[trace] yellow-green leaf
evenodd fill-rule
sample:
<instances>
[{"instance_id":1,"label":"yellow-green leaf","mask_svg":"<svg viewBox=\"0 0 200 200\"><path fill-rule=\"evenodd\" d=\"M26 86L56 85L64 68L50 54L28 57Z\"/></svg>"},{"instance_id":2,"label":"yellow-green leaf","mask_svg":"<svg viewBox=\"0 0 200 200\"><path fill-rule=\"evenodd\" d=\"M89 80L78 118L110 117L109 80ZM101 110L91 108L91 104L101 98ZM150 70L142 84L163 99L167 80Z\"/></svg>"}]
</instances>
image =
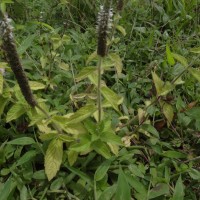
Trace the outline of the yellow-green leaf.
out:
<instances>
[{"instance_id":1,"label":"yellow-green leaf","mask_svg":"<svg viewBox=\"0 0 200 200\"><path fill-rule=\"evenodd\" d=\"M119 30L122 34L124 37L126 35L126 31L122 26L118 25L117 24L116 29Z\"/></svg>"},{"instance_id":2,"label":"yellow-green leaf","mask_svg":"<svg viewBox=\"0 0 200 200\"><path fill-rule=\"evenodd\" d=\"M123 97L118 96L117 94L107 87L105 86L104 86L101 88L101 92L105 99L111 104L114 109L118 111L118 105L120 105L123 101Z\"/></svg>"},{"instance_id":3,"label":"yellow-green leaf","mask_svg":"<svg viewBox=\"0 0 200 200\"><path fill-rule=\"evenodd\" d=\"M184 190L185 187L184 187L181 176L179 176L178 180L177 180L173 196L172 200L183 200L185 195Z\"/></svg>"},{"instance_id":4,"label":"yellow-green leaf","mask_svg":"<svg viewBox=\"0 0 200 200\"><path fill-rule=\"evenodd\" d=\"M109 57L114 63L114 65L116 69L118 75L120 75L122 71L123 65L120 57L118 57L120 56L114 53L110 53L109 56Z\"/></svg>"},{"instance_id":5,"label":"yellow-green leaf","mask_svg":"<svg viewBox=\"0 0 200 200\"><path fill-rule=\"evenodd\" d=\"M200 71L194 68L190 67L188 70L192 76L200 82Z\"/></svg>"},{"instance_id":6,"label":"yellow-green leaf","mask_svg":"<svg viewBox=\"0 0 200 200\"><path fill-rule=\"evenodd\" d=\"M103 142L99 141L101 140L97 140L93 142L91 146L97 153L101 155L107 159L109 159L111 156L110 150L108 146Z\"/></svg>"},{"instance_id":7,"label":"yellow-green leaf","mask_svg":"<svg viewBox=\"0 0 200 200\"><path fill-rule=\"evenodd\" d=\"M73 129L74 127L70 125L75 124L77 124L87 118L93 114L96 110L97 109L95 105L87 105L81 108L73 114L68 117L62 116L56 116L56 115L52 117L52 121L59 124L64 127L68 128L69 125L69 129ZM78 127L82 130L83 130L80 126Z\"/></svg>"},{"instance_id":8,"label":"yellow-green leaf","mask_svg":"<svg viewBox=\"0 0 200 200\"><path fill-rule=\"evenodd\" d=\"M70 70L69 69L69 65L67 63L61 62L59 65L60 68L66 71Z\"/></svg>"},{"instance_id":9,"label":"yellow-green leaf","mask_svg":"<svg viewBox=\"0 0 200 200\"><path fill-rule=\"evenodd\" d=\"M78 157L78 153L76 151L70 150L67 152L68 157L68 161L70 165L71 166L75 163Z\"/></svg>"},{"instance_id":10,"label":"yellow-green leaf","mask_svg":"<svg viewBox=\"0 0 200 200\"><path fill-rule=\"evenodd\" d=\"M162 106L163 112L163 113L167 119L168 123L168 125L170 125L173 119L174 115L173 108L170 104L166 103L163 103L163 108Z\"/></svg>"},{"instance_id":11,"label":"yellow-green leaf","mask_svg":"<svg viewBox=\"0 0 200 200\"><path fill-rule=\"evenodd\" d=\"M167 94L174 89L174 84L173 86L170 82L166 81L168 82L163 82L158 76L155 72L152 72L152 75L154 83L156 88L157 94L159 96L163 96Z\"/></svg>"},{"instance_id":12,"label":"yellow-green leaf","mask_svg":"<svg viewBox=\"0 0 200 200\"><path fill-rule=\"evenodd\" d=\"M6 118L6 122L9 122L13 120L18 118L19 117L27 111L25 107L23 105L19 104L16 104L12 106L8 112Z\"/></svg>"},{"instance_id":13,"label":"yellow-green leaf","mask_svg":"<svg viewBox=\"0 0 200 200\"><path fill-rule=\"evenodd\" d=\"M86 64L87 64L92 61L96 58L98 57L97 52L98 51L94 51L88 58L86 62Z\"/></svg>"},{"instance_id":14,"label":"yellow-green leaf","mask_svg":"<svg viewBox=\"0 0 200 200\"><path fill-rule=\"evenodd\" d=\"M46 152L45 157L45 172L49 181L56 176L56 175L60 168L61 162L62 164L63 150L63 143L62 141L58 139L55 139L51 141Z\"/></svg>"},{"instance_id":15,"label":"yellow-green leaf","mask_svg":"<svg viewBox=\"0 0 200 200\"><path fill-rule=\"evenodd\" d=\"M190 49L190 52L194 53L198 53L199 55L200 51L200 47L197 47Z\"/></svg>"},{"instance_id":16,"label":"yellow-green leaf","mask_svg":"<svg viewBox=\"0 0 200 200\"><path fill-rule=\"evenodd\" d=\"M95 67L86 67L84 68L80 71L80 72L75 78L75 79L77 82L83 80L83 79L88 78L89 75L94 74L92 73L98 69Z\"/></svg>"},{"instance_id":17,"label":"yellow-green leaf","mask_svg":"<svg viewBox=\"0 0 200 200\"><path fill-rule=\"evenodd\" d=\"M172 53L168 44L166 44L166 49L167 63L168 61L169 65L171 65L171 66L175 64L175 61L173 57Z\"/></svg>"},{"instance_id":18,"label":"yellow-green leaf","mask_svg":"<svg viewBox=\"0 0 200 200\"><path fill-rule=\"evenodd\" d=\"M3 92L3 75L0 70L0 96Z\"/></svg>"},{"instance_id":19,"label":"yellow-green leaf","mask_svg":"<svg viewBox=\"0 0 200 200\"><path fill-rule=\"evenodd\" d=\"M32 90L37 90L46 88L44 87L46 86L42 83L34 81L29 81L30 86Z\"/></svg>"},{"instance_id":20,"label":"yellow-green leaf","mask_svg":"<svg viewBox=\"0 0 200 200\"><path fill-rule=\"evenodd\" d=\"M174 53L172 53L172 56L185 67L189 66L188 65L187 59L184 57L178 54Z\"/></svg>"}]
</instances>

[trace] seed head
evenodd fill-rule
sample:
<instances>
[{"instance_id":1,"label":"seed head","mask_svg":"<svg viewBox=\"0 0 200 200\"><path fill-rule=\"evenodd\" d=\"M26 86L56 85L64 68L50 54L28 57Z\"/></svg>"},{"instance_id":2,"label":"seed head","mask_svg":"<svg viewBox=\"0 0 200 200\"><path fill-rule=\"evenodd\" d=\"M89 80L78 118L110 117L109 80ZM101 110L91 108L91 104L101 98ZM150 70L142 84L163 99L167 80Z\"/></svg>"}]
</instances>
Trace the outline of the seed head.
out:
<instances>
[{"instance_id":1,"label":"seed head","mask_svg":"<svg viewBox=\"0 0 200 200\"><path fill-rule=\"evenodd\" d=\"M124 10L123 9L124 4L123 0L118 0L117 6L117 10L120 11Z\"/></svg>"},{"instance_id":2,"label":"seed head","mask_svg":"<svg viewBox=\"0 0 200 200\"><path fill-rule=\"evenodd\" d=\"M37 104L36 100L35 100L31 90L29 84L27 77L24 71L16 49L16 47L12 31L13 27L10 25L10 21L11 21L4 13L3 18L0 22L0 31L2 39L2 46L7 58L7 60L16 78L22 93L28 104L32 106L33 107L37 105Z\"/></svg>"},{"instance_id":3,"label":"seed head","mask_svg":"<svg viewBox=\"0 0 200 200\"><path fill-rule=\"evenodd\" d=\"M98 42L97 54L103 57L106 55L107 51L107 36L109 32L109 28L110 30L112 26L112 18L113 14L112 9L108 8L107 8L104 6L100 6L100 10L98 15L97 24Z\"/></svg>"}]
</instances>

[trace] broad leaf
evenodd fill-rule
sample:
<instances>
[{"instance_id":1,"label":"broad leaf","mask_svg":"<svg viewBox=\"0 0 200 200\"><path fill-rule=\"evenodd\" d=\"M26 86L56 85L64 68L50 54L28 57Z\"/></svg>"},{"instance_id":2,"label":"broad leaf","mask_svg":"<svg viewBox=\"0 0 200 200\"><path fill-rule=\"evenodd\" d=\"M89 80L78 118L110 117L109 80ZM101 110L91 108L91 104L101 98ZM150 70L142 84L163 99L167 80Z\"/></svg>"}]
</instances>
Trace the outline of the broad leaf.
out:
<instances>
[{"instance_id":1,"label":"broad leaf","mask_svg":"<svg viewBox=\"0 0 200 200\"><path fill-rule=\"evenodd\" d=\"M56 176L57 173L60 168L61 162L62 164L63 148L63 143L62 141L58 139L53 139L55 140L52 140L48 147L48 148L45 155L45 172L49 181Z\"/></svg>"},{"instance_id":2,"label":"broad leaf","mask_svg":"<svg viewBox=\"0 0 200 200\"><path fill-rule=\"evenodd\" d=\"M122 34L124 37L126 35L126 31L122 26L118 25L117 24L116 29L119 30Z\"/></svg>"},{"instance_id":3,"label":"broad leaf","mask_svg":"<svg viewBox=\"0 0 200 200\"><path fill-rule=\"evenodd\" d=\"M198 81L200 82L200 71L194 68L190 67L188 70L193 77Z\"/></svg>"},{"instance_id":4,"label":"broad leaf","mask_svg":"<svg viewBox=\"0 0 200 200\"><path fill-rule=\"evenodd\" d=\"M166 50L167 62L170 64L168 65L172 65L171 66L175 64L175 63L172 53L168 44L166 44Z\"/></svg>"},{"instance_id":5,"label":"broad leaf","mask_svg":"<svg viewBox=\"0 0 200 200\"><path fill-rule=\"evenodd\" d=\"M172 53L172 56L185 67L188 67L188 63L186 58L178 54L174 53Z\"/></svg>"},{"instance_id":6,"label":"broad leaf","mask_svg":"<svg viewBox=\"0 0 200 200\"><path fill-rule=\"evenodd\" d=\"M167 150L169 151L165 151L162 155L166 157L173 158L178 158L176 159L181 158L185 158L188 156L185 154L177 151Z\"/></svg>"},{"instance_id":7,"label":"broad leaf","mask_svg":"<svg viewBox=\"0 0 200 200\"><path fill-rule=\"evenodd\" d=\"M30 145L35 143L35 140L33 138L29 137L22 137L15 139L8 142L7 144L18 145Z\"/></svg>"},{"instance_id":8,"label":"broad leaf","mask_svg":"<svg viewBox=\"0 0 200 200\"><path fill-rule=\"evenodd\" d=\"M184 187L181 176L179 176L178 180L177 180L173 196L172 200L184 200Z\"/></svg>"},{"instance_id":9,"label":"broad leaf","mask_svg":"<svg viewBox=\"0 0 200 200\"><path fill-rule=\"evenodd\" d=\"M25 107L23 105L19 104L16 104L12 106L8 112L6 118L6 122L9 122L13 120L18 118L27 111Z\"/></svg>"},{"instance_id":10,"label":"broad leaf","mask_svg":"<svg viewBox=\"0 0 200 200\"><path fill-rule=\"evenodd\" d=\"M151 189L149 193L149 198L147 199L151 199L161 196L170 194L169 193L169 186L167 184L163 183L159 183L159 184L155 186L155 187Z\"/></svg>"},{"instance_id":11,"label":"broad leaf","mask_svg":"<svg viewBox=\"0 0 200 200\"><path fill-rule=\"evenodd\" d=\"M46 86L42 83L34 81L29 81L30 86L32 90L35 90L44 89Z\"/></svg>"},{"instance_id":12,"label":"broad leaf","mask_svg":"<svg viewBox=\"0 0 200 200\"><path fill-rule=\"evenodd\" d=\"M111 156L109 147L104 143L102 141L98 140L99 141L94 141L91 145L91 146L97 153L101 155L107 159L109 159Z\"/></svg>"},{"instance_id":13,"label":"broad leaf","mask_svg":"<svg viewBox=\"0 0 200 200\"><path fill-rule=\"evenodd\" d=\"M118 75L120 75L122 71L123 65L120 57L118 57L120 56L114 53L111 53L108 55L110 59L114 62L114 65L116 69Z\"/></svg>"},{"instance_id":14,"label":"broad leaf","mask_svg":"<svg viewBox=\"0 0 200 200\"><path fill-rule=\"evenodd\" d=\"M105 86L104 85L101 89L101 92L104 97L112 106L117 112L118 110L118 105L122 103L123 102L123 98L119 96L114 92L112 90Z\"/></svg>"},{"instance_id":15,"label":"broad leaf","mask_svg":"<svg viewBox=\"0 0 200 200\"><path fill-rule=\"evenodd\" d=\"M131 200L131 191L130 187L126 178L126 176L122 170L123 169L120 169L118 177L117 186L117 191L115 196L115 200Z\"/></svg>"},{"instance_id":16,"label":"broad leaf","mask_svg":"<svg viewBox=\"0 0 200 200\"><path fill-rule=\"evenodd\" d=\"M111 200L115 192L116 192L117 186L116 184L111 185L113 186L108 187L103 191L98 199L99 200Z\"/></svg>"},{"instance_id":17,"label":"broad leaf","mask_svg":"<svg viewBox=\"0 0 200 200\"><path fill-rule=\"evenodd\" d=\"M199 55L200 51L200 47L197 47L190 49L190 52L194 53L198 53Z\"/></svg>"},{"instance_id":18,"label":"broad leaf","mask_svg":"<svg viewBox=\"0 0 200 200\"><path fill-rule=\"evenodd\" d=\"M94 177L95 181L101 181L99 180L103 179L107 172L111 164L111 160L107 160L105 161L100 165L99 166L96 171Z\"/></svg>"},{"instance_id":19,"label":"broad leaf","mask_svg":"<svg viewBox=\"0 0 200 200\"><path fill-rule=\"evenodd\" d=\"M170 125L173 119L174 115L173 107L169 104L164 102L162 107L163 113L165 116L167 120L168 124L169 125Z\"/></svg>"},{"instance_id":20,"label":"broad leaf","mask_svg":"<svg viewBox=\"0 0 200 200\"><path fill-rule=\"evenodd\" d=\"M174 86L169 82L164 83L158 76L155 72L152 72L152 75L154 83L156 88L157 94L159 96L163 96L167 94L174 89Z\"/></svg>"},{"instance_id":21,"label":"broad leaf","mask_svg":"<svg viewBox=\"0 0 200 200\"><path fill-rule=\"evenodd\" d=\"M78 82L86 78L88 78L89 75L94 74L92 73L98 69L95 67L86 67L84 68L80 71L80 72L75 78L76 81Z\"/></svg>"}]
</instances>

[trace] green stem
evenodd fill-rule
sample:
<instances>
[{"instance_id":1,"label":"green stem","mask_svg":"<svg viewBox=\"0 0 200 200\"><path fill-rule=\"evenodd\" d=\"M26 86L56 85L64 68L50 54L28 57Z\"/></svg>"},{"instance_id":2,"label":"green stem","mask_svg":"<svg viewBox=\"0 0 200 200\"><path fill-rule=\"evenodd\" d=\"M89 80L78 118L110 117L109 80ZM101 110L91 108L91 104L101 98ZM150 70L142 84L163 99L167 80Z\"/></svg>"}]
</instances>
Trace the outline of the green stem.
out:
<instances>
[{"instance_id":1,"label":"green stem","mask_svg":"<svg viewBox=\"0 0 200 200\"><path fill-rule=\"evenodd\" d=\"M101 103L101 70L102 58L103 57L99 56L98 67L98 78L97 93L97 99L98 113L98 122L102 121L101 120L101 118L102 112L101 114L102 109L101 106L102 108Z\"/></svg>"}]
</instances>

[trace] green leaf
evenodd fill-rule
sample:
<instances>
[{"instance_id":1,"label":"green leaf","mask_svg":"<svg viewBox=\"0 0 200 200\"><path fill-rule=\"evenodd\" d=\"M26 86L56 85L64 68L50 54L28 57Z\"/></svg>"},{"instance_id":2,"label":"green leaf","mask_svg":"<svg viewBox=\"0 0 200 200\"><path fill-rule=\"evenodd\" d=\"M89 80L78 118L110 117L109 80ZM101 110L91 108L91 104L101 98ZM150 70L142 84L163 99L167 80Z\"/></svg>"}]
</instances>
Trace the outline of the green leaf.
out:
<instances>
[{"instance_id":1,"label":"green leaf","mask_svg":"<svg viewBox=\"0 0 200 200\"><path fill-rule=\"evenodd\" d=\"M167 63L168 61L169 65L171 65L171 66L175 64L175 61L171 52L170 48L168 44L166 44L166 49Z\"/></svg>"},{"instance_id":2,"label":"green leaf","mask_svg":"<svg viewBox=\"0 0 200 200\"><path fill-rule=\"evenodd\" d=\"M76 141L78 142L74 143L70 146L70 150L76 151L77 152L81 152L88 151L90 148L91 143L91 139L90 135L86 134L82 134L84 135L80 135L79 140L81 141Z\"/></svg>"},{"instance_id":3,"label":"green leaf","mask_svg":"<svg viewBox=\"0 0 200 200\"><path fill-rule=\"evenodd\" d=\"M0 117L4 111L4 109L8 101L9 100L0 96Z\"/></svg>"},{"instance_id":4,"label":"green leaf","mask_svg":"<svg viewBox=\"0 0 200 200\"><path fill-rule=\"evenodd\" d=\"M188 67L188 63L186 58L178 54L174 53L172 53L172 56L185 67Z\"/></svg>"},{"instance_id":5,"label":"green leaf","mask_svg":"<svg viewBox=\"0 0 200 200\"><path fill-rule=\"evenodd\" d=\"M118 96L117 94L107 87L105 86L104 86L101 88L101 92L104 97L112 106L117 112L118 110L118 105L122 103L123 101L123 97Z\"/></svg>"},{"instance_id":6,"label":"green leaf","mask_svg":"<svg viewBox=\"0 0 200 200\"><path fill-rule=\"evenodd\" d=\"M143 124L141 127L142 129L152 134L156 137L159 138L159 133L158 132L152 125L148 124Z\"/></svg>"},{"instance_id":7,"label":"green leaf","mask_svg":"<svg viewBox=\"0 0 200 200\"><path fill-rule=\"evenodd\" d=\"M121 59L122 58L118 57L120 56L114 53L110 53L108 56L114 63L114 65L116 69L118 76L121 74L123 66Z\"/></svg>"},{"instance_id":8,"label":"green leaf","mask_svg":"<svg viewBox=\"0 0 200 200\"><path fill-rule=\"evenodd\" d=\"M170 194L169 193L169 186L167 184L163 183L159 183L159 184L155 186L155 187L151 189L149 193L149 198L147 199L151 199L161 196Z\"/></svg>"},{"instance_id":9,"label":"green leaf","mask_svg":"<svg viewBox=\"0 0 200 200\"><path fill-rule=\"evenodd\" d=\"M58 138L64 142L71 142L75 140L74 138L68 135L64 134L59 134Z\"/></svg>"},{"instance_id":10,"label":"green leaf","mask_svg":"<svg viewBox=\"0 0 200 200\"><path fill-rule=\"evenodd\" d=\"M70 150L67 152L68 157L68 161L70 165L71 166L75 163L78 157L78 153L76 151Z\"/></svg>"},{"instance_id":11,"label":"green leaf","mask_svg":"<svg viewBox=\"0 0 200 200\"><path fill-rule=\"evenodd\" d=\"M0 96L3 92L3 75L0 70Z\"/></svg>"},{"instance_id":12,"label":"green leaf","mask_svg":"<svg viewBox=\"0 0 200 200\"><path fill-rule=\"evenodd\" d=\"M172 200L184 200L184 195L185 197L184 192L184 187L181 176L179 176L178 180L177 180L173 196Z\"/></svg>"},{"instance_id":13,"label":"green leaf","mask_svg":"<svg viewBox=\"0 0 200 200\"><path fill-rule=\"evenodd\" d=\"M173 119L174 115L173 107L169 104L167 103L163 103L162 110L163 110L163 114L164 114L167 120L167 121L169 124L170 125Z\"/></svg>"},{"instance_id":14,"label":"green leaf","mask_svg":"<svg viewBox=\"0 0 200 200\"><path fill-rule=\"evenodd\" d=\"M57 133L43 133L41 134L40 134L39 138L41 138L39 139L43 141L55 139L58 135Z\"/></svg>"},{"instance_id":15,"label":"green leaf","mask_svg":"<svg viewBox=\"0 0 200 200\"><path fill-rule=\"evenodd\" d=\"M44 170L41 170L34 172L33 177L33 179L40 180L45 180L47 178Z\"/></svg>"},{"instance_id":16,"label":"green leaf","mask_svg":"<svg viewBox=\"0 0 200 200\"><path fill-rule=\"evenodd\" d=\"M193 77L199 82L200 82L200 71L194 68L190 67L188 70Z\"/></svg>"},{"instance_id":17,"label":"green leaf","mask_svg":"<svg viewBox=\"0 0 200 200\"><path fill-rule=\"evenodd\" d=\"M103 179L107 172L111 164L111 160L107 160L105 161L101 164L100 164L95 173L94 177L95 181L99 181Z\"/></svg>"},{"instance_id":18,"label":"green leaf","mask_svg":"<svg viewBox=\"0 0 200 200\"><path fill-rule=\"evenodd\" d=\"M187 111L186 112L186 113L189 117L193 119L198 120L200 119L200 107L193 107L193 108Z\"/></svg>"},{"instance_id":19,"label":"green leaf","mask_svg":"<svg viewBox=\"0 0 200 200\"><path fill-rule=\"evenodd\" d=\"M90 177L86 174L78 169L70 166L66 164L64 165L72 172L77 175L84 180L90 185L94 185L93 184Z\"/></svg>"},{"instance_id":20,"label":"green leaf","mask_svg":"<svg viewBox=\"0 0 200 200\"><path fill-rule=\"evenodd\" d=\"M24 165L22 164L26 163L30 161L36 156L37 152L34 150L32 150L27 152L21 157L20 157L14 165L17 166Z\"/></svg>"},{"instance_id":21,"label":"green leaf","mask_svg":"<svg viewBox=\"0 0 200 200\"><path fill-rule=\"evenodd\" d=\"M119 145L123 145L123 142L122 142L120 137L116 135L114 131L110 130L111 131L103 131L105 132L101 133L100 138L102 141L115 144Z\"/></svg>"},{"instance_id":22,"label":"green leaf","mask_svg":"<svg viewBox=\"0 0 200 200\"><path fill-rule=\"evenodd\" d=\"M200 171L197 170L192 168L189 172L190 177L195 180L200 180Z\"/></svg>"},{"instance_id":23,"label":"green leaf","mask_svg":"<svg viewBox=\"0 0 200 200\"><path fill-rule=\"evenodd\" d=\"M120 169L118 177L117 186L117 190L115 191L117 191L115 196L115 200L131 200L131 191L130 187L128 183L125 175L121 168Z\"/></svg>"},{"instance_id":24,"label":"green leaf","mask_svg":"<svg viewBox=\"0 0 200 200\"><path fill-rule=\"evenodd\" d=\"M97 59L98 58L97 51L95 51L90 55L89 56L87 60L86 63L87 64L95 59Z\"/></svg>"},{"instance_id":25,"label":"green leaf","mask_svg":"<svg viewBox=\"0 0 200 200\"><path fill-rule=\"evenodd\" d=\"M53 116L52 119L55 123L58 123L65 126L72 124L76 124L84 120L92 115L97 109L95 105L87 105L81 108L72 115L71 116L67 118L68 117L58 116Z\"/></svg>"},{"instance_id":26,"label":"green leaf","mask_svg":"<svg viewBox=\"0 0 200 200\"><path fill-rule=\"evenodd\" d=\"M131 187L135 189L134 190L140 194L141 196L142 194L143 199L148 199L146 198L147 196L147 191L145 187L141 182L142 181L140 181L135 177L130 174L127 174L126 177L126 179Z\"/></svg>"},{"instance_id":27,"label":"green leaf","mask_svg":"<svg viewBox=\"0 0 200 200\"><path fill-rule=\"evenodd\" d=\"M111 200L115 192L116 192L117 186L118 185L114 184L111 186L106 188L101 194L98 199L99 200Z\"/></svg>"},{"instance_id":28,"label":"green leaf","mask_svg":"<svg viewBox=\"0 0 200 200\"><path fill-rule=\"evenodd\" d=\"M49 181L56 176L57 173L60 168L61 162L62 164L63 150L63 143L62 141L58 139L53 139L55 140L52 140L48 147L48 148L45 155L45 172Z\"/></svg>"},{"instance_id":29,"label":"green leaf","mask_svg":"<svg viewBox=\"0 0 200 200\"><path fill-rule=\"evenodd\" d=\"M80 71L80 72L75 78L76 81L78 82L86 78L88 78L89 74L90 75L98 69L95 67L86 67L84 68Z\"/></svg>"},{"instance_id":30,"label":"green leaf","mask_svg":"<svg viewBox=\"0 0 200 200\"><path fill-rule=\"evenodd\" d=\"M44 89L46 86L42 83L34 81L29 81L30 86L32 90L35 90Z\"/></svg>"},{"instance_id":31,"label":"green leaf","mask_svg":"<svg viewBox=\"0 0 200 200\"><path fill-rule=\"evenodd\" d=\"M174 86L169 82L164 83L158 76L155 72L152 72L152 75L154 83L156 88L157 94L159 96L163 96L167 94L174 89Z\"/></svg>"},{"instance_id":32,"label":"green leaf","mask_svg":"<svg viewBox=\"0 0 200 200\"><path fill-rule=\"evenodd\" d=\"M8 112L6 118L6 122L9 122L20 117L22 115L27 111L25 107L23 105L19 104L16 104L12 106Z\"/></svg>"},{"instance_id":33,"label":"green leaf","mask_svg":"<svg viewBox=\"0 0 200 200\"><path fill-rule=\"evenodd\" d=\"M200 47L197 47L190 49L190 52L194 53L198 53L199 55L200 51Z\"/></svg>"},{"instance_id":34,"label":"green leaf","mask_svg":"<svg viewBox=\"0 0 200 200\"><path fill-rule=\"evenodd\" d=\"M0 191L0 200L6 200L10 199L9 196L16 187L17 186L17 182L13 179L12 179L10 176L2 186L1 184Z\"/></svg>"},{"instance_id":35,"label":"green leaf","mask_svg":"<svg viewBox=\"0 0 200 200\"><path fill-rule=\"evenodd\" d=\"M19 50L17 50L20 55L24 53L28 48L32 46L32 43L36 36L35 34L31 35L28 35L30 36L26 37L25 41L24 39L23 41L19 48L17 49Z\"/></svg>"},{"instance_id":36,"label":"green leaf","mask_svg":"<svg viewBox=\"0 0 200 200\"><path fill-rule=\"evenodd\" d=\"M126 31L122 26L118 25L117 24L116 29L119 30L122 34L124 37L126 35Z\"/></svg>"},{"instance_id":37,"label":"green leaf","mask_svg":"<svg viewBox=\"0 0 200 200\"><path fill-rule=\"evenodd\" d=\"M28 191L25 185L24 185L20 191L20 200L27 200L28 198Z\"/></svg>"},{"instance_id":38,"label":"green leaf","mask_svg":"<svg viewBox=\"0 0 200 200\"><path fill-rule=\"evenodd\" d=\"M35 143L35 140L33 138L29 137L22 137L18 138L8 142L7 144L18 145L30 145Z\"/></svg>"},{"instance_id":39,"label":"green leaf","mask_svg":"<svg viewBox=\"0 0 200 200\"><path fill-rule=\"evenodd\" d=\"M167 150L169 151L165 151L162 155L169 158L178 158L176 159L181 158L185 158L188 156L185 154L177 151Z\"/></svg>"},{"instance_id":40,"label":"green leaf","mask_svg":"<svg viewBox=\"0 0 200 200\"><path fill-rule=\"evenodd\" d=\"M97 153L101 155L107 159L109 159L111 157L110 150L108 146L109 145L107 145L101 141L99 140L95 141L91 144L91 146Z\"/></svg>"}]
</instances>

